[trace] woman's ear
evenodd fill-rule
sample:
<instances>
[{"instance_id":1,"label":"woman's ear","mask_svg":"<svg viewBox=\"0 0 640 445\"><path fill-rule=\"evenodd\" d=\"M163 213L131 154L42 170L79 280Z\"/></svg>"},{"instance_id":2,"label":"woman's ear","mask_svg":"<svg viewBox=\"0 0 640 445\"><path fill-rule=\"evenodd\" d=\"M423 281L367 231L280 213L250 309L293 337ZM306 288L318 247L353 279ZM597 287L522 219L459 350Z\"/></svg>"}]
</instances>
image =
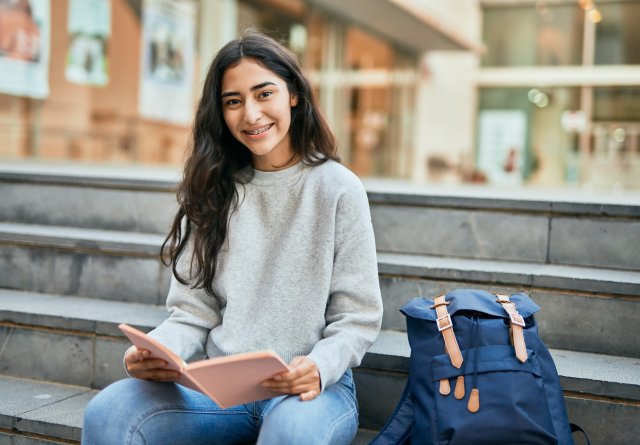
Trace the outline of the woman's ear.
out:
<instances>
[{"instance_id":1,"label":"woman's ear","mask_svg":"<svg viewBox=\"0 0 640 445\"><path fill-rule=\"evenodd\" d=\"M297 106L298 102L298 95L294 95L293 93L290 97L290 105L292 108Z\"/></svg>"}]
</instances>

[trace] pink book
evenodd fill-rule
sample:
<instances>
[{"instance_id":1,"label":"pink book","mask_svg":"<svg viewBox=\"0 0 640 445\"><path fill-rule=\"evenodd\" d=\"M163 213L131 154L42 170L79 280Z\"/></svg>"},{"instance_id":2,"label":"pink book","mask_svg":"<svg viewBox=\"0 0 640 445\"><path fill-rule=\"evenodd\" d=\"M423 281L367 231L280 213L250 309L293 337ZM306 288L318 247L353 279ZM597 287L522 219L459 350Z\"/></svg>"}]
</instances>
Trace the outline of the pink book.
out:
<instances>
[{"instance_id":1,"label":"pink book","mask_svg":"<svg viewBox=\"0 0 640 445\"><path fill-rule=\"evenodd\" d=\"M208 359L187 364L184 360L168 348L142 332L125 324L120 324L119 328L138 349L148 350L153 356L167 361L169 368L179 371L181 375L176 382L184 386L200 392L206 395L223 408L270 398L283 395L261 387L261 383L277 374L290 369L274 351L258 351Z\"/></svg>"}]
</instances>

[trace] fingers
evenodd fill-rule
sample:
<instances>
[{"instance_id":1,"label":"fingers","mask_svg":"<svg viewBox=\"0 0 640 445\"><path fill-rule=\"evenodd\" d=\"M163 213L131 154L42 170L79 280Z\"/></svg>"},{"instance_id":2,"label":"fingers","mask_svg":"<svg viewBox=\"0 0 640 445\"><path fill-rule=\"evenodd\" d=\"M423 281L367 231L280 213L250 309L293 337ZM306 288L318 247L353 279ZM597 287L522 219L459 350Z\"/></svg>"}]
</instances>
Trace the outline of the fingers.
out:
<instances>
[{"instance_id":1,"label":"fingers","mask_svg":"<svg viewBox=\"0 0 640 445\"><path fill-rule=\"evenodd\" d=\"M150 357L150 351L133 349L125 355L125 365L129 374L136 378L156 381L161 382L169 382L174 381L179 378L180 373L169 368L165 360Z\"/></svg>"},{"instance_id":2,"label":"fingers","mask_svg":"<svg viewBox=\"0 0 640 445\"><path fill-rule=\"evenodd\" d=\"M313 390L312 390L300 394L300 399L303 401L308 401L312 400L318 396L319 394L317 391Z\"/></svg>"},{"instance_id":3,"label":"fingers","mask_svg":"<svg viewBox=\"0 0 640 445\"><path fill-rule=\"evenodd\" d=\"M318 369L314 362L307 357L296 357L291 361L290 366L291 370L277 375L272 379L263 382L263 386L275 392L283 394L300 394L302 400L311 400L320 394L320 378Z\"/></svg>"}]
</instances>

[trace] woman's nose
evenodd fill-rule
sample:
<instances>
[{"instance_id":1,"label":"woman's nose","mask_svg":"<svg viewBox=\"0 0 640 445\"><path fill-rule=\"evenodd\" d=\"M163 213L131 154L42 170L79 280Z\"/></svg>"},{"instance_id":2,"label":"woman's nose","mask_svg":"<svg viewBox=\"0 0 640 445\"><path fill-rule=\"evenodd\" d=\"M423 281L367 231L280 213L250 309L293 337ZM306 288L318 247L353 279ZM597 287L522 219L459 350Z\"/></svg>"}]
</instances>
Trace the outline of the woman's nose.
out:
<instances>
[{"instance_id":1,"label":"woman's nose","mask_svg":"<svg viewBox=\"0 0 640 445\"><path fill-rule=\"evenodd\" d=\"M254 101L248 101L245 103L244 114L245 123L246 122L250 124L254 124L258 122L261 116L261 109L258 103Z\"/></svg>"}]
</instances>

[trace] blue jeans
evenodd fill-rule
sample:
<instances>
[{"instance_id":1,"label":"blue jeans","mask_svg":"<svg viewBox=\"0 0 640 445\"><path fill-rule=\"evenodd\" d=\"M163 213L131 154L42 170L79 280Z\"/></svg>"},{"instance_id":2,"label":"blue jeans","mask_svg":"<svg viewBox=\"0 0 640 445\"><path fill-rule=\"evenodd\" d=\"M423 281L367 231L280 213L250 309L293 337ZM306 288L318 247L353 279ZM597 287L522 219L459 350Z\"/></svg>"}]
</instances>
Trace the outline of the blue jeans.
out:
<instances>
[{"instance_id":1,"label":"blue jeans","mask_svg":"<svg viewBox=\"0 0 640 445\"><path fill-rule=\"evenodd\" d=\"M103 390L90 402L85 411L81 445L157 445L239 444L256 442L260 445L313 444L350 444L355 437L358 426L358 410L352 373L349 369L337 383L327 387L321 395L310 401L301 401L298 396L283 396L263 401L222 409L207 397L200 393L172 383L159 383L136 379L127 379L116 382Z\"/></svg>"}]
</instances>

